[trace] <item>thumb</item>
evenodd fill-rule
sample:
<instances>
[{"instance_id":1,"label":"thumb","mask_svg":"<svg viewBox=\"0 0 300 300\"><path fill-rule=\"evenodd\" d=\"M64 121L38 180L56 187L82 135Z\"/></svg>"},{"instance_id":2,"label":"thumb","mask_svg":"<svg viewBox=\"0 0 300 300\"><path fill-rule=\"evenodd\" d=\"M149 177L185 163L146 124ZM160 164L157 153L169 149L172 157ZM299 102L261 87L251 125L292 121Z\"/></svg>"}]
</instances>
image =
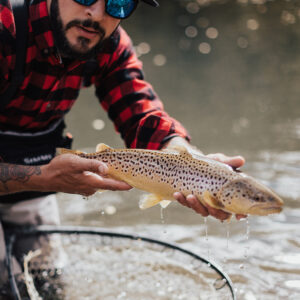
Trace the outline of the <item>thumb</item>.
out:
<instances>
[{"instance_id":1,"label":"thumb","mask_svg":"<svg viewBox=\"0 0 300 300\"><path fill-rule=\"evenodd\" d=\"M217 153L213 154L209 154L206 156L210 158L226 164L230 165L231 167L238 168L244 165L245 161L245 159L241 156L228 156L221 153Z\"/></svg>"}]
</instances>

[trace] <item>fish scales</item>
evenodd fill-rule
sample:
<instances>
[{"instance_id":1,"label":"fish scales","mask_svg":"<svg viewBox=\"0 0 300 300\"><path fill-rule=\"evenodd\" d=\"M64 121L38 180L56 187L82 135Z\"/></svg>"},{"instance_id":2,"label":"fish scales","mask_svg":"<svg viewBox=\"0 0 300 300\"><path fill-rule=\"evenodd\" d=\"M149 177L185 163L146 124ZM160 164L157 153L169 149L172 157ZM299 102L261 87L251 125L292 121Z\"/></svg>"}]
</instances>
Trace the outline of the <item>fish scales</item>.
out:
<instances>
[{"instance_id":1,"label":"fish scales","mask_svg":"<svg viewBox=\"0 0 300 300\"><path fill-rule=\"evenodd\" d=\"M283 203L281 199L273 192L269 189L249 176L242 173L235 172L231 167L222 163L209 159L204 156L198 156L192 155L183 149L173 152L138 149L113 149L101 143L97 148L97 152L88 154L77 151L68 150L64 150L63 153L69 152L88 159L97 159L107 164L109 170L107 176L124 181L134 187L151 193L151 196L145 198L141 204L142 208L150 207L165 200L174 200L173 196L174 192L180 192L184 195L194 194L204 205L207 205L233 213L264 215L271 213L279 212Z\"/></svg>"},{"instance_id":2,"label":"fish scales","mask_svg":"<svg viewBox=\"0 0 300 300\"><path fill-rule=\"evenodd\" d=\"M179 191L185 194L196 193L192 191L197 191L197 196L201 196L204 191L208 190L215 194L218 190L220 184L226 183L226 173L209 172L209 166L204 162L193 160L184 155L163 153L159 152L145 152L145 150L124 150L120 151L116 150L102 152L95 154L82 154L81 157L100 160L108 165L110 169L109 174L118 179L124 180L137 188L145 188L141 184L152 182L170 185L175 191ZM167 197L172 199L173 192ZM139 182L136 177L140 178Z\"/></svg>"}]
</instances>

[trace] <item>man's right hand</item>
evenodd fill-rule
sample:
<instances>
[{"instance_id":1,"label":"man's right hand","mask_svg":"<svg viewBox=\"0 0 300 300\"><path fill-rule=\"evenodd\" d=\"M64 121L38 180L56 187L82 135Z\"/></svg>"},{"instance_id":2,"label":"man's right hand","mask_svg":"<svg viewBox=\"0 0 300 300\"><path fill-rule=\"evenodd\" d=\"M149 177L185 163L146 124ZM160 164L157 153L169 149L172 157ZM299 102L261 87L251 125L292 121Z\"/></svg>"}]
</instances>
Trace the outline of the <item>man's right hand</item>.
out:
<instances>
[{"instance_id":1,"label":"man's right hand","mask_svg":"<svg viewBox=\"0 0 300 300\"><path fill-rule=\"evenodd\" d=\"M47 165L37 166L16 165L5 163L0 163L0 195L8 194L26 191L55 192L62 192L89 196L100 190L128 190L133 187L124 182L113 179L107 177L108 171L108 167L103 162L96 160L82 158L71 154L64 154L56 157Z\"/></svg>"},{"instance_id":2,"label":"man's right hand","mask_svg":"<svg viewBox=\"0 0 300 300\"><path fill-rule=\"evenodd\" d=\"M86 159L70 154L64 154L56 157L47 165L41 167L43 177L47 179L44 189L48 191L65 192L65 193L80 194L85 196L89 196L100 190L129 190L133 187L124 182L109 178L107 178L108 168L106 164L100 161L93 159Z\"/></svg>"}]
</instances>

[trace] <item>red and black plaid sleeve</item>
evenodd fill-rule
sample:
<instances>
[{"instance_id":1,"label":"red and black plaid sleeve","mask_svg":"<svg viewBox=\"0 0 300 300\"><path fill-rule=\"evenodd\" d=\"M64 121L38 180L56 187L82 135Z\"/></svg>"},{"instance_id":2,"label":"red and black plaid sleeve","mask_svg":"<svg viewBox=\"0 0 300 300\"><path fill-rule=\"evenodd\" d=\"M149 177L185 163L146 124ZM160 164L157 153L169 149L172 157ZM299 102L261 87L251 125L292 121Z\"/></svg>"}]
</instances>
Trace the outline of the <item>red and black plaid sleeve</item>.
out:
<instances>
[{"instance_id":1,"label":"red and black plaid sleeve","mask_svg":"<svg viewBox=\"0 0 300 300\"><path fill-rule=\"evenodd\" d=\"M27 50L24 81L14 97L0 112L0 130L30 133L45 130L60 121L71 108L78 96L81 88L93 82L96 86L96 93L102 105L115 125L116 130L120 132L128 147L159 149L166 140L173 136L181 136L188 139L187 131L163 110L163 105L154 92L150 84L144 81L141 64L135 54L130 39L121 27L107 42L96 58L96 69L89 68L89 62L74 60L67 63L61 59L54 44L54 39L49 18L46 0L31 0L29 10ZM15 28L13 15L8 0L0 0L0 97L9 85L15 64L16 57Z\"/></svg>"},{"instance_id":2,"label":"red and black plaid sleeve","mask_svg":"<svg viewBox=\"0 0 300 300\"><path fill-rule=\"evenodd\" d=\"M99 98L102 105L115 125L116 130L121 133L122 138L125 140L127 147L137 148L160 149L165 141L172 136L180 136L184 138L189 139L187 132L179 122L169 116L164 110L162 103L153 90L152 86L144 80L141 63L137 58L130 39L124 30L120 27L119 34L119 42L116 51L109 57L105 76L96 78L96 93Z\"/></svg>"}]
</instances>

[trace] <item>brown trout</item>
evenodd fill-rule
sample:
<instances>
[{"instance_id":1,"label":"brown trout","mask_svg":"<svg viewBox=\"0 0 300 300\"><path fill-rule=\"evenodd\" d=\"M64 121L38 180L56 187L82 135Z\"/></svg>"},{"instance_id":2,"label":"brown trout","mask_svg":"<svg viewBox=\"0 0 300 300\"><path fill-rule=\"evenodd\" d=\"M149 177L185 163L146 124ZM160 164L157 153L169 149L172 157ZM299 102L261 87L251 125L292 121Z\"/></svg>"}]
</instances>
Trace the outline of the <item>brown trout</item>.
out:
<instances>
[{"instance_id":1,"label":"brown trout","mask_svg":"<svg viewBox=\"0 0 300 300\"><path fill-rule=\"evenodd\" d=\"M62 154L67 153L71 153L87 159L97 159L107 164L108 168L108 176L115 179L123 181L135 188L149 192L140 202L140 208L145 209L160 203L164 208L172 201L174 192L181 192L185 196L192 194L196 196L203 205L208 205L214 208L237 214L266 215L274 213L278 213L282 210L283 200L268 188L251 177L243 173L233 170L230 166L208 158L204 156L189 153L185 148L178 148L174 151L170 150L157 151L155 150L133 149L114 149L104 144L99 144L96 149L95 153L87 153L65 149L59 149L58 153Z\"/></svg>"}]
</instances>

